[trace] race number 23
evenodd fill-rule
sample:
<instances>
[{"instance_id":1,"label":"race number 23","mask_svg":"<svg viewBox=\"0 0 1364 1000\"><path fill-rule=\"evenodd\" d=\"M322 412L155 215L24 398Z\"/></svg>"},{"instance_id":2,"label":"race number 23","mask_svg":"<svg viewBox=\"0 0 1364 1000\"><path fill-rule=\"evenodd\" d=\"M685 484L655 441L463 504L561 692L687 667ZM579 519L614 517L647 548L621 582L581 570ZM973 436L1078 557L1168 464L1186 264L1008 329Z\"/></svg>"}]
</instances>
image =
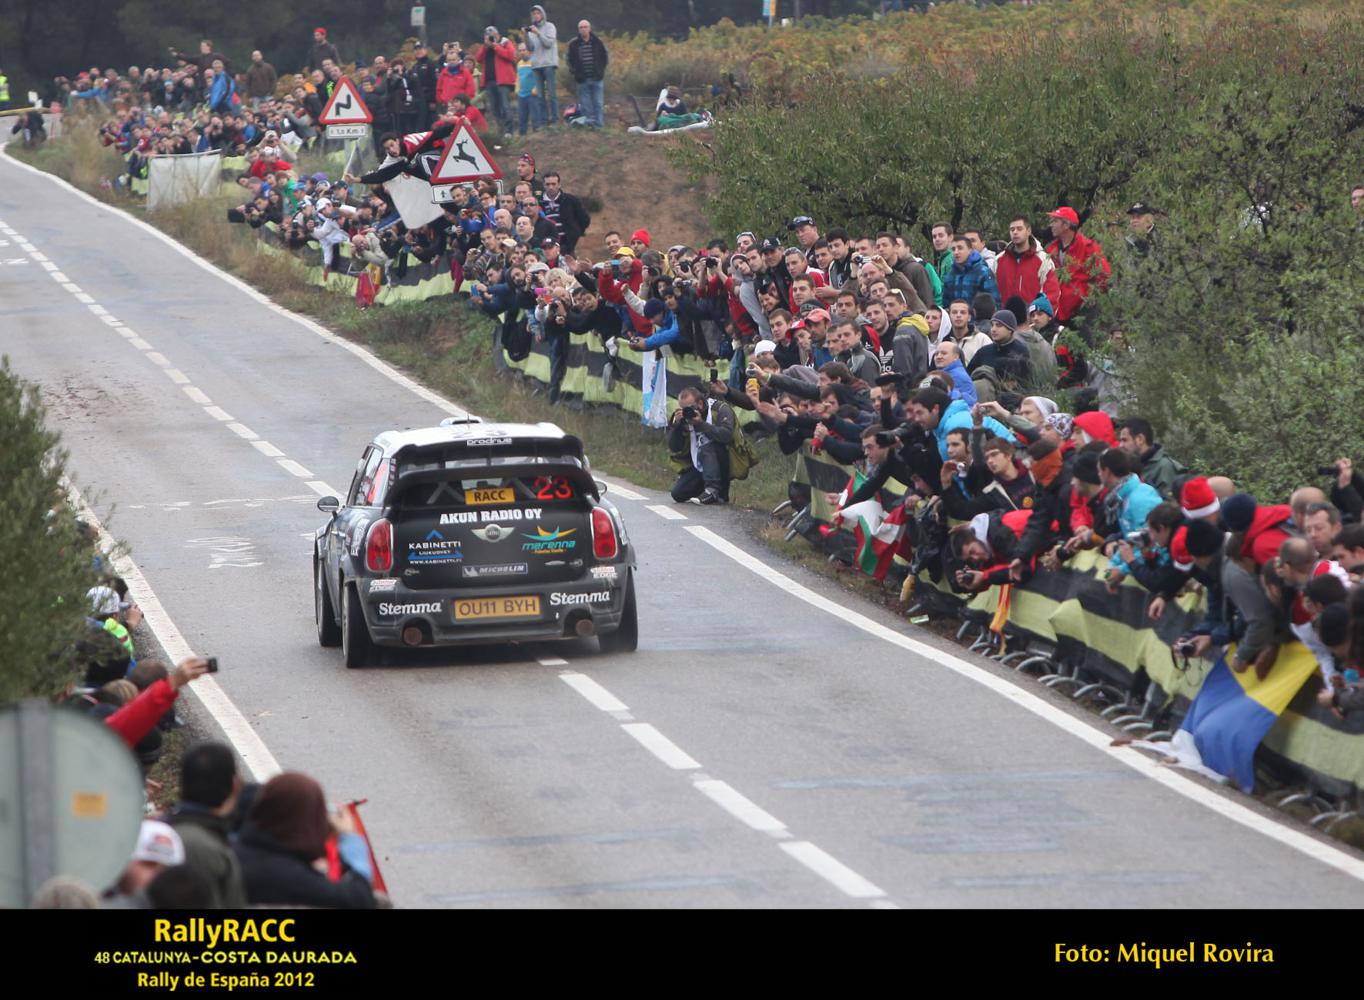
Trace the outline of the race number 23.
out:
<instances>
[{"instance_id":1,"label":"race number 23","mask_svg":"<svg viewBox=\"0 0 1364 1000\"><path fill-rule=\"evenodd\" d=\"M537 477L533 482L537 500L546 501L557 499L562 500L572 499L574 494L572 485L565 477Z\"/></svg>"}]
</instances>

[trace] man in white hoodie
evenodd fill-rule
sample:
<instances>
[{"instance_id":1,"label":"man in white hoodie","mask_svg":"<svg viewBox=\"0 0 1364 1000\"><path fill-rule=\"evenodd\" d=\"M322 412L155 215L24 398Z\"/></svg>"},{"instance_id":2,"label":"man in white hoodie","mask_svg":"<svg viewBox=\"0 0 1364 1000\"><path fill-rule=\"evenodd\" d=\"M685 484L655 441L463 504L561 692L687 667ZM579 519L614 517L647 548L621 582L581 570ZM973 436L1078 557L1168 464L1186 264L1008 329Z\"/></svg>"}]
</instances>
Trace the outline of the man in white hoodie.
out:
<instances>
[{"instance_id":1,"label":"man in white hoodie","mask_svg":"<svg viewBox=\"0 0 1364 1000\"><path fill-rule=\"evenodd\" d=\"M559 124L559 112L556 77L559 63L559 54L557 44L557 33L555 25L547 20L544 6L534 5L530 12L531 24L526 27L525 42L531 54L531 66L535 76L543 111L542 121L548 126Z\"/></svg>"}]
</instances>

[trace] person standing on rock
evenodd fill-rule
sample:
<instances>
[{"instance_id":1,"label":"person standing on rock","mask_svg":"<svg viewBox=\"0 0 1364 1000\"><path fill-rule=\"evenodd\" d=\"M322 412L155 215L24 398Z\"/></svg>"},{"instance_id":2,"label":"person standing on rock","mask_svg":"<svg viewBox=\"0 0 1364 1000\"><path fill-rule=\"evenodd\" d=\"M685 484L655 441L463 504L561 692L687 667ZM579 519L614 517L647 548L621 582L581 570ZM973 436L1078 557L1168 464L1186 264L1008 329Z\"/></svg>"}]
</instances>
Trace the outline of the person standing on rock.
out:
<instances>
[{"instance_id":1,"label":"person standing on rock","mask_svg":"<svg viewBox=\"0 0 1364 1000\"><path fill-rule=\"evenodd\" d=\"M530 52L530 63L535 76L542 109L542 123L550 126L558 124L559 112L556 81L559 58L556 26L547 20L544 6L534 5L530 12L531 24L526 27L525 42Z\"/></svg>"}]
</instances>

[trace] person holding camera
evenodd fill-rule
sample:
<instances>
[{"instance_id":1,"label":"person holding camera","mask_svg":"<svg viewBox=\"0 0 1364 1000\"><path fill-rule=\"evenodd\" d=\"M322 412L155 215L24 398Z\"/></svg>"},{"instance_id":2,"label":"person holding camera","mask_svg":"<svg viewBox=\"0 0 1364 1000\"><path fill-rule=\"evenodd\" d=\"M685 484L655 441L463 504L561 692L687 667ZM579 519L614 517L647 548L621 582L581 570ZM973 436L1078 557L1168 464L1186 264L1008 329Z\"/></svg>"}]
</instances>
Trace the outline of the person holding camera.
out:
<instances>
[{"instance_id":1,"label":"person holding camera","mask_svg":"<svg viewBox=\"0 0 1364 1000\"><path fill-rule=\"evenodd\" d=\"M484 33L483 42L474 53L475 60L481 71L481 82L489 102L489 110L504 132L511 132L514 126L511 98L517 79L517 57L515 44L504 38L496 26L488 26Z\"/></svg>"},{"instance_id":2,"label":"person holding camera","mask_svg":"<svg viewBox=\"0 0 1364 1000\"><path fill-rule=\"evenodd\" d=\"M671 455L688 464L671 488L671 496L678 504L699 497L701 504L710 505L728 503L730 474L728 449L736 432L735 414L729 404L717 399L708 399L700 389L689 386L679 391L678 406L668 423L668 445Z\"/></svg>"},{"instance_id":3,"label":"person holding camera","mask_svg":"<svg viewBox=\"0 0 1364 1000\"><path fill-rule=\"evenodd\" d=\"M535 76L541 104L543 123L550 126L558 124L559 114L556 79L559 62L556 26L548 21L544 6L536 5L530 9L531 23L524 28L525 41L530 53L530 63Z\"/></svg>"}]
</instances>

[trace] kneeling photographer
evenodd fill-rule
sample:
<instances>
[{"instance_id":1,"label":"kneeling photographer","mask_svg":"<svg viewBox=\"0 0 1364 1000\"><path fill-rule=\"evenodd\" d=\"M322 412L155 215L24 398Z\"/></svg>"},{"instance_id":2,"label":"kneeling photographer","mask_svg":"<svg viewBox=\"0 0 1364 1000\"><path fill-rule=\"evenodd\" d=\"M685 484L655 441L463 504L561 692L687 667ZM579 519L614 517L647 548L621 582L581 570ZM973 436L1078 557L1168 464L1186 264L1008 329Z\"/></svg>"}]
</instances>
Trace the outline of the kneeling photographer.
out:
<instances>
[{"instance_id":1,"label":"kneeling photographer","mask_svg":"<svg viewBox=\"0 0 1364 1000\"><path fill-rule=\"evenodd\" d=\"M699 496L701 504L711 505L728 502L730 475L729 448L736 432L735 414L729 404L717 399L707 399L700 389L688 386L678 393L679 406L669 420L667 441L670 453L675 460L685 465L671 489L672 497L678 504Z\"/></svg>"}]
</instances>

